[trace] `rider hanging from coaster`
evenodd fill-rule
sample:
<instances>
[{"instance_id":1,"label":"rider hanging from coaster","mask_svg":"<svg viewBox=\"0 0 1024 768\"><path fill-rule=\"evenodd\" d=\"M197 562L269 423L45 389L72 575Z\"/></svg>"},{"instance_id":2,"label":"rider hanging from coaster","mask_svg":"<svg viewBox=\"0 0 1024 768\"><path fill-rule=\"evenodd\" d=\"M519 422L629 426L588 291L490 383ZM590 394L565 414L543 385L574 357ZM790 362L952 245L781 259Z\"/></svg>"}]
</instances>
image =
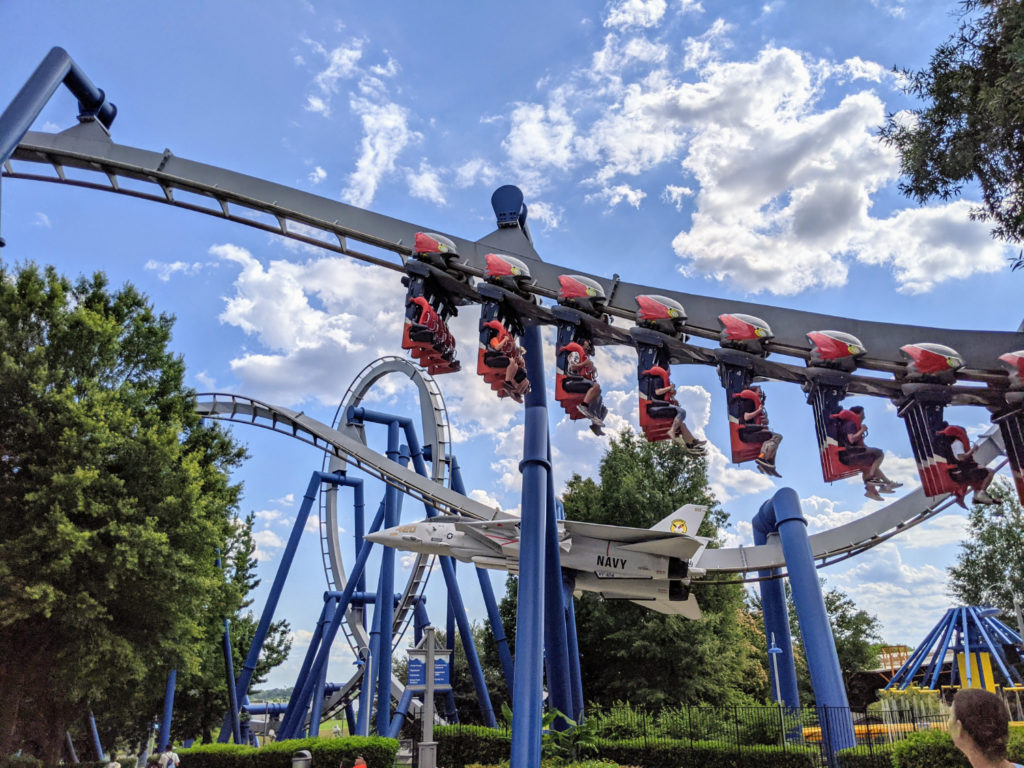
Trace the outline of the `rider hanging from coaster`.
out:
<instances>
[{"instance_id":1,"label":"rider hanging from coaster","mask_svg":"<svg viewBox=\"0 0 1024 768\"><path fill-rule=\"evenodd\" d=\"M706 452L705 446L707 441L696 439L685 423L686 411L675 398L676 388L669 379L667 371L659 365L644 372L659 376L663 382L663 386L655 388L652 392L656 399L648 405L649 413L652 408L669 408L674 409L673 420L668 433L670 439L682 445L687 451L697 454L702 454Z\"/></svg>"},{"instance_id":2,"label":"rider hanging from coaster","mask_svg":"<svg viewBox=\"0 0 1024 768\"><path fill-rule=\"evenodd\" d=\"M838 441L841 447L838 455L840 463L860 470L864 481L865 495L869 498L879 501L883 500L880 493L893 493L902 483L890 480L881 470L881 465L884 459L884 452L880 449L869 447L863 442L868 430L864 420L864 410L862 406L854 406L830 416L842 422L838 431Z\"/></svg>"},{"instance_id":3,"label":"rider hanging from coaster","mask_svg":"<svg viewBox=\"0 0 1024 768\"><path fill-rule=\"evenodd\" d=\"M507 359L505 370L504 388L507 394L517 402L522 403L524 395L530 391L531 386L528 379L524 355L524 351L517 343L514 335L510 333L500 321L493 320L483 324L495 331L495 335L489 342L490 351L497 354L492 359Z\"/></svg>"},{"instance_id":4,"label":"rider hanging from coaster","mask_svg":"<svg viewBox=\"0 0 1024 768\"><path fill-rule=\"evenodd\" d=\"M760 386L752 385L733 396L737 401L738 416L740 420L739 439L745 443L761 443L761 451L755 462L762 473L780 477L775 465L775 457L783 436L768 429L768 419L764 404L766 398Z\"/></svg>"},{"instance_id":5,"label":"rider hanging from coaster","mask_svg":"<svg viewBox=\"0 0 1024 768\"><path fill-rule=\"evenodd\" d=\"M975 448L971 446L965 430L961 426L950 425L944 420L935 434L934 444L937 452L950 463L949 476L960 486L954 495L957 503L965 509L964 497L968 489L973 489L973 504L999 504L997 500L988 494L987 489L995 475L993 470L979 465L973 458ZM964 451L958 454L952 446L956 441L962 444Z\"/></svg>"},{"instance_id":6,"label":"rider hanging from coaster","mask_svg":"<svg viewBox=\"0 0 1024 768\"><path fill-rule=\"evenodd\" d=\"M593 422L599 428L603 426L602 415L601 387L597 380L597 371L592 359L593 349L593 343L591 339L582 336L578 342L580 349L569 356L568 368L566 372L567 376L582 382L589 382L589 386L586 391L582 402L577 407L578 411Z\"/></svg>"}]
</instances>

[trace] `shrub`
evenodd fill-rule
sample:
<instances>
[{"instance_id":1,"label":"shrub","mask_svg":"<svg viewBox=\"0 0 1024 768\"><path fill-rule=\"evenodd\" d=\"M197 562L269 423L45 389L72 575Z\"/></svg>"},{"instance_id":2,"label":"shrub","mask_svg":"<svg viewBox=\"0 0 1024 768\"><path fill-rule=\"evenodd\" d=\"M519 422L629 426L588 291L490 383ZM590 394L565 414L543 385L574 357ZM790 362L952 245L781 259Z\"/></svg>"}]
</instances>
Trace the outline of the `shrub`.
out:
<instances>
[{"instance_id":1,"label":"shrub","mask_svg":"<svg viewBox=\"0 0 1024 768\"><path fill-rule=\"evenodd\" d=\"M897 768L971 768L966 758L954 745L949 735L943 731L935 730L929 730L908 734L906 739L895 744L893 748L893 765Z\"/></svg>"},{"instance_id":2,"label":"shrub","mask_svg":"<svg viewBox=\"0 0 1024 768\"><path fill-rule=\"evenodd\" d=\"M446 768L458 767L476 763L483 765L495 765L503 762L507 763L510 758L511 739L507 732L480 726L457 725L453 726L436 726L433 732L437 747L437 764Z\"/></svg>"},{"instance_id":3,"label":"shrub","mask_svg":"<svg viewBox=\"0 0 1024 768\"><path fill-rule=\"evenodd\" d=\"M635 739L619 741L600 740L596 749L602 759L609 759L624 765L639 765L645 768L744 768L755 765L759 768L811 768L818 765L818 753L816 749L800 747L775 747L767 746L738 748L734 745L703 741L663 740L655 743Z\"/></svg>"},{"instance_id":4,"label":"shrub","mask_svg":"<svg viewBox=\"0 0 1024 768\"><path fill-rule=\"evenodd\" d=\"M633 708L628 702L617 701L606 710L595 706L587 715L586 722L595 736L610 739L625 739L643 736L649 725L648 716L645 712Z\"/></svg>"},{"instance_id":5,"label":"shrub","mask_svg":"<svg viewBox=\"0 0 1024 768\"><path fill-rule=\"evenodd\" d=\"M893 768L893 744L884 744L870 747L856 747L839 751L838 756L838 761L840 768Z\"/></svg>"},{"instance_id":6,"label":"shrub","mask_svg":"<svg viewBox=\"0 0 1024 768\"><path fill-rule=\"evenodd\" d=\"M29 755L22 754L20 755L11 755L0 757L0 768L42 768L43 764L41 760Z\"/></svg>"},{"instance_id":7,"label":"shrub","mask_svg":"<svg viewBox=\"0 0 1024 768\"><path fill-rule=\"evenodd\" d=\"M391 768L398 750L398 740L376 737L354 737L321 739L311 738L288 740L267 744L259 748L229 744L204 744L178 752L187 768L291 768L291 759L295 752L305 749L310 751L312 758L312 768L337 768L341 765L351 766L358 755L362 754L370 768Z\"/></svg>"}]
</instances>

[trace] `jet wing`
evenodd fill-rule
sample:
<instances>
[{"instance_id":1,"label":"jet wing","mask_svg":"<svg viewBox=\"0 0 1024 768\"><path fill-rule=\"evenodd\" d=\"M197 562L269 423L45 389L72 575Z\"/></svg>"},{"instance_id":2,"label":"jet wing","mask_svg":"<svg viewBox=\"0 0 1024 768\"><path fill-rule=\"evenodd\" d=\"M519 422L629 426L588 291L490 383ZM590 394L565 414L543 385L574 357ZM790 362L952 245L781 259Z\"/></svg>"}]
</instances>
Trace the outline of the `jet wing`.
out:
<instances>
[{"instance_id":1,"label":"jet wing","mask_svg":"<svg viewBox=\"0 0 1024 768\"><path fill-rule=\"evenodd\" d=\"M700 620L702 616L699 606L695 597L691 594L689 598L685 601L649 600L631 600L631 602L648 609L668 615L679 615L692 620Z\"/></svg>"},{"instance_id":2,"label":"jet wing","mask_svg":"<svg viewBox=\"0 0 1024 768\"><path fill-rule=\"evenodd\" d=\"M504 548L514 545L518 545L520 535L519 526L519 520L502 520L482 521L458 519L453 522L457 530L470 536L491 548L500 551Z\"/></svg>"},{"instance_id":3,"label":"jet wing","mask_svg":"<svg viewBox=\"0 0 1024 768\"><path fill-rule=\"evenodd\" d=\"M686 534L640 528L614 526L566 520L562 523L567 534L620 543L622 549L678 558L689 561L702 547L701 541Z\"/></svg>"}]
</instances>

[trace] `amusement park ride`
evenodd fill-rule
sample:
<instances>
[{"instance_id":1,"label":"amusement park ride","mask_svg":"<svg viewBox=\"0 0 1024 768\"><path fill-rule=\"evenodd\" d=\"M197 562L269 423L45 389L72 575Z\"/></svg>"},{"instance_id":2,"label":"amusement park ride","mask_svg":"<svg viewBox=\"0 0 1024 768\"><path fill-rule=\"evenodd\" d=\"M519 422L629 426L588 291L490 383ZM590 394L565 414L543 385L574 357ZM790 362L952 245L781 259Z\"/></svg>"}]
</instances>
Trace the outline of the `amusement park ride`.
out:
<instances>
[{"instance_id":1,"label":"amusement park ride","mask_svg":"<svg viewBox=\"0 0 1024 768\"><path fill-rule=\"evenodd\" d=\"M579 719L583 706L571 595L579 589L643 603L656 610L698 618L691 578L734 573L761 582L767 635L783 646L774 696L792 707L798 703L781 577L790 577L819 706L846 705L815 568L864 551L974 493L983 502L986 467L1005 453L1019 495L1024 499L1024 333L959 331L856 320L648 287L571 270L541 260L534 247L521 191L504 185L491 196L498 227L478 240L465 239L209 165L115 144L108 133L117 111L62 50L54 48L0 117L0 160L4 179L30 179L108 191L183 208L275 233L395 271L407 289L401 345L413 359L386 358L366 368L351 386L332 425L238 395L201 395L196 408L206 417L265 427L311 444L326 454L324 471L314 473L242 675L229 685L243 708L259 649L307 516L319 494L326 583L324 608L291 701L280 712L279 737L297 735L337 712L346 711L355 733L367 733L373 711L379 733L396 733L413 697L391 673L391 655L411 619L418 637L428 622L421 594L436 555L449 593L449 642L458 623L486 720L494 720L469 633L452 558L475 564L499 647L505 640L484 567L518 570L520 590L543 599L519 600L514 664L505 643L501 657L513 698L512 765L538 764L544 667L551 704ZM570 419L585 419L599 433L605 412L596 375L600 348L615 345L636 348L639 422L648 441L674 437L684 416L672 397L672 365L712 365L726 391L732 462L755 462L761 471L774 475L774 440L757 382L768 379L801 387L811 407L823 477L829 482L858 473L882 492L892 491L858 455L856 414L841 405L849 394L892 400L906 425L922 487L849 524L808 537L796 493L783 488L757 514L753 547L709 549L697 532L704 510L682 508L648 531L561 520L553 488L540 327L556 329L555 399ZM435 377L462 369L449 319L472 304L480 307L479 336L474 341L477 371L497 395L525 402L522 515L518 518L466 497L451 444L444 404ZM380 378L393 373L410 377L420 392L422 442L411 420L363 409L362 400ZM80 101L79 125L57 134L28 131L38 112L63 81ZM986 408L994 426L970 452L954 449L959 433L943 419L947 405ZM330 646L342 630L361 662L355 676L341 685L325 681ZM347 573L340 554L340 496L350 487L358 557ZM387 491L373 522L365 524L362 480L349 470L386 482ZM396 593L393 547L419 553L409 583ZM365 565L373 545L384 544L378 588L367 591ZM832 750L852 745L852 726L831 724L824 740ZM423 502L427 520L402 525L401 496ZM366 423L386 425L389 443L382 454L367 445ZM221 740L237 735L237 711L229 714ZM359 242L393 255L390 259L358 251ZM276 226L248 216L253 211L270 215Z\"/></svg>"}]
</instances>

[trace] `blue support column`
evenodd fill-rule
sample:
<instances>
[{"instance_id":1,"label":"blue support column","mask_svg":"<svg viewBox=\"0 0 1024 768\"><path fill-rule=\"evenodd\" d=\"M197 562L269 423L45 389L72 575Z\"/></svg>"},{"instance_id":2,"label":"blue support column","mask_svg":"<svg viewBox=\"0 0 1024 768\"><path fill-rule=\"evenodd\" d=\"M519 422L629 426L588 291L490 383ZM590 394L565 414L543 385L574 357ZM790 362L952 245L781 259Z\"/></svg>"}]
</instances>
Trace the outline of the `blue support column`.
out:
<instances>
[{"instance_id":1,"label":"blue support column","mask_svg":"<svg viewBox=\"0 0 1024 768\"><path fill-rule=\"evenodd\" d=\"M555 709L571 717L573 708L572 686L569 669L569 649L567 643L565 610L562 571L560 564L559 537L557 529L555 499L552 473L548 470L546 480L545 542L544 569L544 617L545 657L547 669L547 680L550 705ZM565 730L569 725L559 717L552 725L556 730ZM547 444L547 457L550 465L550 443Z\"/></svg>"},{"instance_id":2,"label":"blue support column","mask_svg":"<svg viewBox=\"0 0 1024 768\"><path fill-rule=\"evenodd\" d=\"M231 723L233 739L236 744L241 744L241 731L233 663L233 655L230 637L230 623L229 619L224 619L224 631L222 635L222 645L225 664L225 675L231 712Z\"/></svg>"},{"instance_id":3,"label":"blue support column","mask_svg":"<svg viewBox=\"0 0 1024 768\"><path fill-rule=\"evenodd\" d=\"M489 575L487 569L475 568L493 636L495 640L506 684L510 695L513 689L514 666L510 649ZM454 456L450 459L451 471L451 485L453 490L466 496L466 490L457 461Z\"/></svg>"},{"instance_id":4,"label":"blue support column","mask_svg":"<svg viewBox=\"0 0 1024 768\"><path fill-rule=\"evenodd\" d=\"M94 751L97 760L100 761L105 760L96 724L95 718L91 710L88 712L88 719Z\"/></svg>"},{"instance_id":5,"label":"blue support column","mask_svg":"<svg viewBox=\"0 0 1024 768\"><path fill-rule=\"evenodd\" d=\"M163 712L159 731L161 743L157 746L161 749L166 745L171 743L170 732L172 720L174 699L176 683L176 669L171 669L166 682Z\"/></svg>"},{"instance_id":6,"label":"blue support column","mask_svg":"<svg viewBox=\"0 0 1024 768\"><path fill-rule=\"evenodd\" d=\"M321 483L326 482L335 484L344 482L344 476L315 471L312 474L272 585L262 614L236 686L237 699L245 697L259 658L260 653L275 612L278 601L304 530L305 524ZM226 743L230 737L228 712L218 738L218 743Z\"/></svg>"},{"instance_id":7,"label":"blue support column","mask_svg":"<svg viewBox=\"0 0 1024 768\"><path fill-rule=\"evenodd\" d=\"M326 679L327 669L325 666L318 680L314 691L310 715L308 734L309 737L319 737L320 725L322 714L322 707L325 695Z\"/></svg>"},{"instance_id":8,"label":"blue support column","mask_svg":"<svg viewBox=\"0 0 1024 768\"><path fill-rule=\"evenodd\" d=\"M771 646L773 636L778 650L778 680L771 674L772 701L782 701L788 709L796 709L800 706L791 633L784 586L779 569L758 571L766 642ZM773 526L767 522L772 515L760 511L753 520L753 536L755 545L766 544L768 534L773 532ZM766 502L762 510L772 502Z\"/></svg>"},{"instance_id":9,"label":"blue support column","mask_svg":"<svg viewBox=\"0 0 1024 768\"><path fill-rule=\"evenodd\" d=\"M324 603L319 616L312 635L292 693L285 711L286 715L294 708L305 711L306 707L301 705L297 700L301 686L310 674L316 655L320 648L325 626L333 620L337 593L325 592L324 597ZM280 731L284 732L284 722Z\"/></svg>"},{"instance_id":10,"label":"blue support column","mask_svg":"<svg viewBox=\"0 0 1024 768\"><path fill-rule=\"evenodd\" d=\"M411 690L407 688L403 692L403 694L397 706L389 731L385 735L389 738L397 739L404 723L411 703L413 694Z\"/></svg>"},{"instance_id":11,"label":"blue support column","mask_svg":"<svg viewBox=\"0 0 1024 768\"><path fill-rule=\"evenodd\" d=\"M523 335L527 367L531 388L525 399L524 457L521 465L522 479L522 493L515 673L513 691L513 717L510 768L536 768L540 763L542 720L542 676L543 670L544 604L535 597L544 593L545 580L544 561L546 522L547 478L551 466L547 458L548 433L544 371L543 348L539 326L529 326Z\"/></svg>"},{"instance_id":12,"label":"blue support column","mask_svg":"<svg viewBox=\"0 0 1024 768\"><path fill-rule=\"evenodd\" d=\"M315 659L305 680L297 681L289 706L289 713L282 724L279 736L283 733L287 735L298 728L292 715L298 711L304 711L309 701L316 678L328 663L330 650L353 594L356 590L359 575L363 572L372 547L371 541L364 541L344 590L342 591L334 617L324 634ZM369 534L379 530L384 520L385 506L382 502L370 528Z\"/></svg>"},{"instance_id":13,"label":"blue support column","mask_svg":"<svg viewBox=\"0 0 1024 768\"><path fill-rule=\"evenodd\" d=\"M582 684L582 679L573 597L575 578L571 572L563 571L563 586L565 598L566 612L565 617L567 644L570 651L569 667L573 698L572 718L578 723L582 723L585 713L584 709L585 705Z\"/></svg>"},{"instance_id":14,"label":"blue support column","mask_svg":"<svg viewBox=\"0 0 1024 768\"><path fill-rule=\"evenodd\" d=\"M394 578L395 550L390 547L382 547L377 603L374 610L375 624L379 627L377 658L375 664L378 676L377 689L377 734L386 734L390 729L391 711L391 630L394 618L394 608L391 597L394 593ZM394 486L388 485L385 494L385 528L391 528L400 524L400 494ZM397 420L388 424L387 458L398 463L401 453L401 429ZM382 617L379 623L375 620L378 614Z\"/></svg>"},{"instance_id":15,"label":"blue support column","mask_svg":"<svg viewBox=\"0 0 1024 768\"><path fill-rule=\"evenodd\" d=\"M802 514L797 493L792 488L783 488L777 492L769 503L764 504L758 514L763 530L778 530L783 549L817 705L821 714L823 746L832 766L836 766L836 752L854 746L856 742L841 672L807 533L807 524Z\"/></svg>"},{"instance_id":16,"label":"blue support column","mask_svg":"<svg viewBox=\"0 0 1024 768\"><path fill-rule=\"evenodd\" d=\"M65 731L66 741L66 745L73 764L77 764L80 762L78 757L69 731Z\"/></svg>"},{"instance_id":17,"label":"blue support column","mask_svg":"<svg viewBox=\"0 0 1024 768\"><path fill-rule=\"evenodd\" d=\"M356 722L354 713L351 702L345 705L345 717L349 735L356 735Z\"/></svg>"}]
</instances>

